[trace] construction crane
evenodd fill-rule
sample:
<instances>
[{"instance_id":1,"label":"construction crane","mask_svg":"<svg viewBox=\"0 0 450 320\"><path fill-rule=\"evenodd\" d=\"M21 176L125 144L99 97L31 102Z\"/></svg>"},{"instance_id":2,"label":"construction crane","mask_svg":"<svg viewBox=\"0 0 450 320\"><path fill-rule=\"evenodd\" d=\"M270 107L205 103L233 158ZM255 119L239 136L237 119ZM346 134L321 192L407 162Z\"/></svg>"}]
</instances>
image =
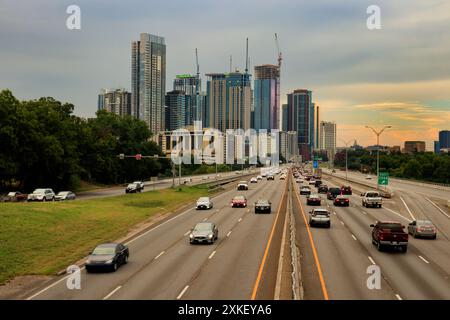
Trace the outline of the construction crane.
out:
<instances>
[{"instance_id":1,"label":"construction crane","mask_svg":"<svg viewBox=\"0 0 450 320\"><path fill-rule=\"evenodd\" d=\"M278 68L281 69L282 59L282 54L280 50L278 39L277 33L275 33L275 41L277 49L278 55Z\"/></svg>"},{"instance_id":2,"label":"construction crane","mask_svg":"<svg viewBox=\"0 0 450 320\"><path fill-rule=\"evenodd\" d=\"M196 62L197 78L198 80L199 78L199 73L200 75L199 70L198 55L198 51L196 47L195 50Z\"/></svg>"},{"instance_id":3,"label":"construction crane","mask_svg":"<svg viewBox=\"0 0 450 320\"><path fill-rule=\"evenodd\" d=\"M245 74L249 73L248 72L248 59L249 61L248 54L248 38L246 38L246 59L245 70Z\"/></svg>"}]
</instances>

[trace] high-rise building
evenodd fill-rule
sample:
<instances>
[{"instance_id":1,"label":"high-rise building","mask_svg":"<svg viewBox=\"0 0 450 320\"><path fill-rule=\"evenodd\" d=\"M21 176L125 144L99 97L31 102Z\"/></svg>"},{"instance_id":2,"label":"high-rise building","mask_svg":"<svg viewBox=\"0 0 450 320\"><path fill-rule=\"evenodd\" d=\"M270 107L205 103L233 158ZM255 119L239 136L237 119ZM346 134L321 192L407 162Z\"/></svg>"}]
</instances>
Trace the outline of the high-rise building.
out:
<instances>
[{"instance_id":1,"label":"high-rise building","mask_svg":"<svg viewBox=\"0 0 450 320\"><path fill-rule=\"evenodd\" d=\"M186 102L186 96L184 91L174 90L167 93L165 97L165 127L166 131L171 131L182 128L188 125L187 120L188 115L186 110L188 105Z\"/></svg>"},{"instance_id":2,"label":"high-rise building","mask_svg":"<svg viewBox=\"0 0 450 320\"><path fill-rule=\"evenodd\" d=\"M311 160L314 144L314 106L312 102L312 92L305 89L298 89L287 95L288 113L288 119L292 119L292 122L288 124L288 131L297 131L297 136L298 150L304 161Z\"/></svg>"},{"instance_id":3,"label":"high-rise building","mask_svg":"<svg viewBox=\"0 0 450 320\"><path fill-rule=\"evenodd\" d=\"M265 129L269 130L274 129L279 129L280 125L279 113L280 113L279 101L280 93L280 82L279 80L280 76L279 67L274 65L261 65L254 68L255 72L254 89L254 130Z\"/></svg>"},{"instance_id":4,"label":"high-rise building","mask_svg":"<svg viewBox=\"0 0 450 320\"><path fill-rule=\"evenodd\" d=\"M250 75L246 73L241 73L237 71L227 74L221 73L207 74L208 79L207 84L207 99L206 113L205 117L206 121L205 126L215 128L223 132L227 129L249 129L251 121L251 94Z\"/></svg>"},{"instance_id":5,"label":"high-rise building","mask_svg":"<svg viewBox=\"0 0 450 320\"><path fill-rule=\"evenodd\" d=\"M98 110L105 110L120 116L129 115L131 114L131 93L123 89L103 89L98 96Z\"/></svg>"},{"instance_id":6,"label":"high-rise building","mask_svg":"<svg viewBox=\"0 0 450 320\"><path fill-rule=\"evenodd\" d=\"M440 146L439 141L434 141L434 153L440 153Z\"/></svg>"},{"instance_id":7,"label":"high-rise building","mask_svg":"<svg viewBox=\"0 0 450 320\"><path fill-rule=\"evenodd\" d=\"M201 97L201 79L195 75L183 74L181 75L177 75L174 81L173 86L173 90L181 91L185 92L186 100L186 118L187 122L186 125L193 125L194 121L198 121L202 120Z\"/></svg>"},{"instance_id":8,"label":"high-rise building","mask_svg":"<svg viewBox=\"0 0 450 320\"><path fill-rule=\"evenodd\" d=\"M426 150L426 146L424 141L405 141L404 146L404 152L406 153L425 152Z\"/></svg>"},{"instance_id":9,"label":"high-rise building","mask_svg":"<svg viewBox=\"0 0 450 320\"><path fill-rule=\"evenodd\" d=\"M321 121L319 127L319 142L318 149L326 151L329 161L333 161L336 153L336 123L330 122Z\"/></svg>"},{"instance_id":10,"label":"high-rise building","mask_svg":"<svg viewBox=\"0 0 450 320\"><path fill-rule=\"evenodd\" d=\"M166 87L166 47L164 38L146 33L141 33L139 41L132 41L132 103L131 112L138 118L145 121L148 125L152 133L156 134L160 131L163 131L165 122L163 110L164 106Z\"/></svg>"},{"instance_id":11,"label":"high-rise building","mask_svg":"<svg viewBox=\"0 0 450 320\"><path fill-rule=\"evenodd\" d=\"M450 131L448 130L443 130L439 132L439 149L449 149L450 147Z\"/></svg>"},{"instance_id":12,"label":"high-rise building","mask_svg":"<svg viewBox=\"0 0 450 320\"><path fill-rule=\"evenodd\" d=\"M320 140L319 142L320 136L320 132L319 134L320 126L320 115L319 110L320 112L320 108L317 104L317 106L315 106L315 122L314 120L315 126L315 131L314 135L315 139L314 146L315 149L319 149Z\"/></svg>"},{"instance_id":13,"label":"high-rise building","mask_svg":"<svg viewBox=\"0 0 450 320\"><path fill-rule=\"evenodd\" d=\"M288 104L283 104L281 108L281 129L282 131L286 132L288 131L289 119Z\"/></svg>"}]
</instances>

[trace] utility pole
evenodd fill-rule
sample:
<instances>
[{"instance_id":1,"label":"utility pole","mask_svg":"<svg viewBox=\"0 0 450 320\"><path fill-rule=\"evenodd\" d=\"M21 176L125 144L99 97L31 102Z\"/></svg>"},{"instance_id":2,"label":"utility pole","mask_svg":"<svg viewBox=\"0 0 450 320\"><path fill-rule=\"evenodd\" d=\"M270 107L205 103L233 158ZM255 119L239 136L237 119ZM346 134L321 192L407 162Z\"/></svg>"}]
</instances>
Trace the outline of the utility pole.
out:
<instances>
[{"instance_id":1,"label":"utility pole","mask_svg":"<svg viewBox=\"0 0 450 320\"><path fill-rule=\"evenodd\" d=\"M382 129L378 131L374 129L375 128L368 126L366 126L364 127L370 129L376 134L377 138L377 190L379 190L379 149L380 145L379 140L380 136L386 129L391 128L393 127L391 126L386 126L382 128Z\"/></svg>"},{"instance_id":2,"label":"utility pole","mask_svg":"<svg viewBox=\"0 0 450 320\"><path fill-rule=\"evenodd\" d=\"M346 155L345 164L346 170L345 170L346 172L346 181L348 181L348 145L353 139L347 142L343 140L340 140L345 144L346 148L345 147Z\"/></svg>"}]
</instances>

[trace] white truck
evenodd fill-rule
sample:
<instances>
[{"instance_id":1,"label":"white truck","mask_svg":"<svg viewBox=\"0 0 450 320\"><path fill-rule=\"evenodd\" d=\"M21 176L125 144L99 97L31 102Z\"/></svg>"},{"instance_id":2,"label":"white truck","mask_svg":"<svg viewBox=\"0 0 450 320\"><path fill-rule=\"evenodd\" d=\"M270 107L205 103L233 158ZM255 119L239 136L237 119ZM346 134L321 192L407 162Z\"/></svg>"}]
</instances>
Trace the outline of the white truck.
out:
<instances>
[{"instance_id":1,"label":"white truck","mask_svg":"<svg viewBox=\"0 0 450 320\"><path fill-rule=\"evenodd\" d=\"M367 207L376 207L381 208L382 206L382 198L379 192L377 191L367 191L361 194L362 198L362 206Z\"/></svg>"}]
</instances>

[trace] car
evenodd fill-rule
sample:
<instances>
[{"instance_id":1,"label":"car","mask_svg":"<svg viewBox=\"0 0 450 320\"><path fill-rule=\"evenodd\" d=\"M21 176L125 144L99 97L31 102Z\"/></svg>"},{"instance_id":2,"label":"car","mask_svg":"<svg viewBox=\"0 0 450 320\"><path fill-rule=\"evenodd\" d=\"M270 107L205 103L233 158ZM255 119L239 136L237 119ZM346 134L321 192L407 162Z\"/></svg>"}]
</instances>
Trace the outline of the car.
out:
<instances>
[{"instance_id":1,"label":"car","mask_svg":"<svg viewBox=\"0 0 450 320\"><path fill-rule=\"evenodd\" d=\"M330 214L328 210L323 208L318 208L320 209L313 209L313 210L309 212L309 224L310 226L323 225L328 228L332 227L331 226L331 223Z\"/></svg>"},{"instance_id":2,"label":"car","mask_svg":"<svg viewBox=\"0 0 450 320\"><path fill-rule=\"evenodd\" d=\"M316 181L315 179L311 178L309 181L309 185L315 185Z\"/></svg>"},{"instance_id":3,"label":"car","mask_svg":"<svg viewBox=\"0 0 450 320\"><path fill-rule=\"evenodd\" d=\"M55 198L55 194L52 189L48 188L39 188L34 190L32 194L30 194L26 197L28 202L35 201L43 201L41 202L50 201L54 201Z\"/></svg>"},{"instance_id":4,"label":"car","mask_svg":"<svg viewBox=\"0 0 450 320\"><path fill-rule=\"evenodd\" d=\"M323 184L319 186L318 189L318 193L326 194L328 191L328 186Z\"/></svg>"},{"instance_id":5,"label":"car","mask_svg":"<svg viewBox=\"0 0 450 320\"><path fill-rule=\"evenodd\" d=\"M340 188L332 187L334 188L329 188L327 194L327 199L330 200L334 200L334 199L336 196L341 194L341 190Z\"/></svg>"},{"instance_id":6,"label":"car","mask_svg":"<svg viewBox=\"0 0 450 320\"><path fill-rule=\"evenodd\" d=\"M362 198L362 206L365 207L376 207L381 208L382 206L382 199L380 193L377 191L367 191L361 194Z\"/></svg>"},{"instance_id":7,"label":"car","mask_svg":"<svg viewBox=\"0 0 450 320\"><path fill-rule=\"evenodd\" d=\"M365 179L370 180L372 179L372 176L371 175L367 175L365 178Z\"/></svg>"},{"instance_id":8,"label":"car","mask_svg":"<svg viewBox=\"0 0 450 320\"><path fill-rule=\"evenodd\" d=\"M266 177L267 181L270 180L275 180L274 175L272 174L267 175L267 179Z\"/></svg>"},{"instance_id":9,"label":"car","mask_svg":"<svg viewBox=\"0 0 450 320\"><path fill-rule=\"evenodd\" d=\"M314 186L318 188L322 183L323 182L319 179L320 180L315 180L315 182Z\"/></svg>"},{"instance_id":10,"label":"car","mask_svg":"<svg viewBox=\"0 0 450 320\"><path fill-rule=\"evenodd\" d=\"M13 192L9 192L3 199L4 202L17 202L26 201L29 195L16 191Z\"/></svg>"},{"instance_id":11,"label":"car","mask_svg":"<svg viewBox=\"0 0 450 320\"><path fill-rule=\"evenodd\" d=\"M241 195L234 197L231 202L231 207L247 207L247 200L245 196Z\"/></svg>"},{"instance_id":12,"label":"car","mask_svg":"<svg viewBox=\"0 0 450 320\"><path fill-rule=\"evenodd\" d=\"M71 200L75 200L76 196L73 192L69 191L60 191L55 197L55 201Z\"/></svg>"},{"instance_id":13,"label":"car","mask_svg":"<svg viewBox=\"0 0 450 320\"><path fill-rule=\"evenodd\" d=\"M333 202L334 206L349 206L350 204L350 202L348 196L342 195L337 195Z\"/></svg>"},{"instance_id":14,"label":"car","mask_svg":"<svg viewBox=\"0 0 450 320\"><path fill-rule=\"evenodd\" d=\"M424 237L434 239L438 238L437 237L437 229L431 221L427 220L415 220L408 224L408 234L410 234L415 238L420 237Z\"/></svg>"},{"instance_id":15,"label":"car","mask_svg":"<svg viewBox=\"0 0 450 320\"><path fill-rule=\"evenodd\" d=\"M271 202L267 201L269 200L260 199L256 201L254 205L255 205L255 214L260 213L271 213Z\"/></svg>"},{"instance_id":16,"label":"car","mask_svg":"<svg viewBox=\"0 0 450 320\"><path fill-rule=\"evenodd\" d=\"M321 203L321 199L319 195L317 194L311 194L306 196L306 201L307 205L320 205Z\"/></svg>"},{"instance_id":17,"label":"car","mask_svg":"<svg viewBox=\"0 0 450 320\"><path fill-rule=\"evenodd\" d=\"M257 178L257 180L261 180L264 178L260 175L258 175Z\"/></svg>"},{"instance_id":18,"label":"car","mask_svg":"<svg viewBox=\"0 0 450 320\"><path fill-rule=\"evenodd\" d=\"M253 177L250 179L250 183L257 183L258 181L259 180L255 177Z\"/></svg>"},{"instance_id":19,"label":"car","mask_svg":"<svg viewBox=\"0 0 450 320\"><path fill-rule=\"evenodd\" d=\"M280 180L286 180L286 176L287 175L283 174L280 176Z\"/></svg>"},{"instance_id":20,"label":"car","mask_svg":"<svg viewBox=\"0 0 450 320\"><path fill-rule=\"evenodd\" d=\"M125 192L128 193L134 193L141 192L141 189L139 189L138 185L134 183L130 183L132 184L128 184L128 186L126 188Z\"/></svg>"},{"instance_id":21,"label":"car","mask_svg":"<svg viewBox=\"0 0 450 320\"><path fill-rule=\"evenodd\" d=\"M302 183L303 182L301 178L297 178L296 181L296 183Z\"/></svg>"},{"instance_id":22,"label":"car","mask_svg":"<svg viewBox=\"0 0 450 320\"><path fill-rule=\"evenodd\" d=\"M140 188L140 191L144 190L144 182L142 181L136 181L132 183L135 184L136 184L138 188L139 190Z\"/></svg>"},{"instance_id":23,"label":"car","mask_svg":"<svg viewBox=\"0 0 450 320\"><path fill-rule=\"evenodd\" d=\"M129 255L129 251L128 247L123 244L119 243L105 243L99 245L91 252L86 261L85 266L87 272L97 271L104 270L116 271L119 267L128 263Z\"/></svg>"},{"instance_id":24,"label":"car","mask_svg":"<svg viewBox=\"0 0 450 320\"><path fill-rule=\"evenodd\" d=\"M352 190L351 186L341 186L341 194L344 195L352 195Z\"/></svg>"},{"instance_id":25,"label":"car","mask_svg":"<svg viewBox=\"0 0 450 320\"><path fill-rule=\"evenodd\" d=\"M311 194L311 190L309 186L302 186L300 190L300 195L309 195Z\"/></svg>"},{"instance_id":26,"label":"car","mask_svg":"<svg viewBox=\"0 0 450 320\"><path fill-rule=\"evenodd\" d=\"M237 190L248 190L248 185L246 181L240 181L237 186Z\"/></svg>"},{"instance_id":27,"label":"car","mask_svg":"<svg viewBox=\"0 0 450 320\"><path fill-rule=\"evenodd\" d=\"M400 222L394 221L378 221L374 224L369 225L373 228L372 233L372 243L377 246L378 251L382 251L386 247L400 248L404 254L407 252L408 240L408 234L403 230L404 226Z\"/></svg>"},{"instance_id":28,"label":"car","mask_svg":"<svg viewBox=\"0 0 450 320\"><path fill-rule=\"evenodd\" d=\"M196 224L196 225L191 231L189 237L190 244L199 243L208 243L213 244L218 238L218 229L217 227L214 223L210 222L203 222Z\"/></svg>"},{"instance_id":29,"label":"car","mask_svg":"<svg viewBox=\"0 0 450 320\"><path fill-rule=\"evenodd\" d=\"M196 205L196 210L206 209L210 209L213 208L213 203L210 199L209 197L201 197L197 200Z\"/></svg>"}]
</instances>

